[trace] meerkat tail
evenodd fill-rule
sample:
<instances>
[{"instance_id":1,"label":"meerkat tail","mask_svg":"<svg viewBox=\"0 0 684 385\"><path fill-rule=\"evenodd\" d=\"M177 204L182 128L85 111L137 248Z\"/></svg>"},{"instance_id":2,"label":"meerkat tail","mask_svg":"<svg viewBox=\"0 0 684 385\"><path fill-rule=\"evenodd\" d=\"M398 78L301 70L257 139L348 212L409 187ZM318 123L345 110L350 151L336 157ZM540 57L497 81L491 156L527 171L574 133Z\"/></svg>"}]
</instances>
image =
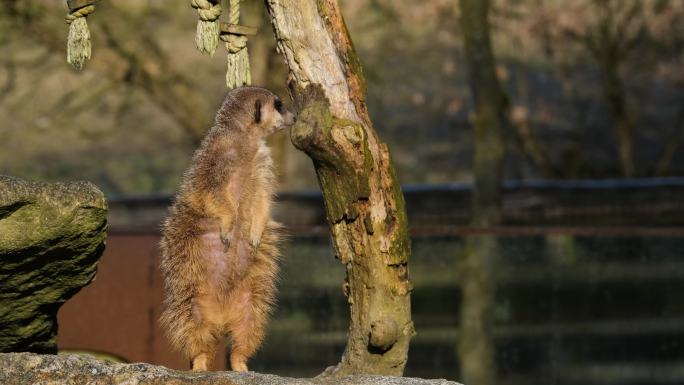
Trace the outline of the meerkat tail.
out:
<instances>
[{"instance_id":1,"label":"meerkat tail","mask_svg":"<svg viewBox=\"0 0 684 385\"><path fill-rule=\"evenodd\" d=\"M166 223L164 228L162 240L160 246L162 255L161 264L161 270L164 277L165 293L164 308L160 318L160 322L168 337L172 347L190 356L192 350L197 350L191 345L197 345L196 338L191 338L198 333L199 326L193 310L193 298L196 293L196 283L204 275L199 260L202 248L200 239L191 233L181 236L177 233L189 230ZM203 340L210 339L205 335Z\"/></svg>"}]
</instances>

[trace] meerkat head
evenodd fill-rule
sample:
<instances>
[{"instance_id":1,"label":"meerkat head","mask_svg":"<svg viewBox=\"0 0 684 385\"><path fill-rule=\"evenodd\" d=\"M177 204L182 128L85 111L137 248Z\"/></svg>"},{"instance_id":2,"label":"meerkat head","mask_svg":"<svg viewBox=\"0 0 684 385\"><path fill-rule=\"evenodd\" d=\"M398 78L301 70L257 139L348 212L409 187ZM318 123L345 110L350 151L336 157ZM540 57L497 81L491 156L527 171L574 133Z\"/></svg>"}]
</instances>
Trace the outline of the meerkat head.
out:
<instances>
[{"instance_id":1,"label":"meerkat head","mask_svg":"<svg viewBox=\"0 0 684 385\"><path fill-rule=\"evenodd\" d=\"M239 87L229 92L217 116L217 121L222 122L226 122L230 119L239 119L241 124L241 128L257 134L261 137L267 136L281 129L293 124L295 120L295 116L284 108L282 100L276 95L267 89L258 87Z\"/></svg>"}]
</instances>

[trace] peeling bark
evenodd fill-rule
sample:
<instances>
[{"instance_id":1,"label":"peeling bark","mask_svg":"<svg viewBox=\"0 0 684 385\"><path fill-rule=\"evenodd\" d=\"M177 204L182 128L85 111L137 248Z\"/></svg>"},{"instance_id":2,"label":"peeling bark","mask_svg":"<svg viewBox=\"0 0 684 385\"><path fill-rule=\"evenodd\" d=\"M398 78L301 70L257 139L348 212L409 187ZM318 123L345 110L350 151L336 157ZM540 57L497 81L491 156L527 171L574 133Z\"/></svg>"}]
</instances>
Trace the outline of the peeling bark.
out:
<instances>
[{"instance_id":1,"label":"peeling bark","mask_svg":"<svg viewBox=\"0 0 684 385\"><path fill-rule=\"evenodd\" d=\"M346 350L339 364L326 370L323 375L341 376L357 373L392 375L401 375L406 364L409 342L415 332L410 315L410 299L411 285L408 273L410 246L403 196L391 162L388 148L378 137L372 126L365 103L365 80L336 0L267 0L266 5L272 20L278 48L283 55L290 71L290 90L299 112L298 120L291 132L292 143L312 159L323 195L334 248L339 259L346 267L347 278L343 286L350 305L351 321Z\"/></svg>"}]
</instances>

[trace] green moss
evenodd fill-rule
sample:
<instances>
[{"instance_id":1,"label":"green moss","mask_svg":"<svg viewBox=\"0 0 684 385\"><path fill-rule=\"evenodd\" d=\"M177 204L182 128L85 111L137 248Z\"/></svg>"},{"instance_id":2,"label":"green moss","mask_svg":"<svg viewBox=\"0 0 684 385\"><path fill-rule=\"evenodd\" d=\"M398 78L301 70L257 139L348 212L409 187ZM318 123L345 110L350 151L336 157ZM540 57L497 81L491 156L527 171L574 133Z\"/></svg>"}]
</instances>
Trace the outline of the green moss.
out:
<instances>
[{"instance_id":1,"label":"green moss","mask_svg":"<svg viewBox=\"0 0 684 385\"><path fill-rule=\"evenodd\" d=\"M388 168L390 175L392 188L391 195L396 205L396 211L393 218L388 218L395 221L395 232L392 239L389 251L391 264L399 264L408 263L409 258L411 251L411 244L405 207L405 203L403 193L395 171L391 161L391 157L387 149L390 163Z\"/></svg>"},{"instance_id":2,"label":"green moss","mask_svg":"<svg viewBox=\"0 0 684 385\"><path fill-rule=\"evenodd\" d=\"M0 210L3 214L0 218L0 325L0 351L21 351L54 352L56 348L56 315L60 305L92 280L95 276L98 259L104 249L107 210L103 194L90 183L52 184L28 182L0 175Z\"/></svg>"},{"instance_id":3,"label":"green moss","mask_svg":"<svg viewBox=\"0 0 684 385\"><path fill-rule=\"evenodd\" d=\"M370 188L368 180L370 175L373 170L374 164L374 160L369 148L367 138L367 134L365 130L361 125L363 134L363 142L362 140L364 161L363 170L363 175L361 176L360 193L360 197L367 199L370 195Z\"/></svg>"},{"instance_id":4,"label":"green moss","mask_svg":"<svg viewBox=\"0 0 684 385\"><path fill-rule=\"evenodd\" d=\"M303 100L299 101L301 108L298 120L291 130L291 138L294 145L299 149L307 153L314 163L321 188L324 198L327 216L330 223L338 223L343 220L353 221L359 216L358 203L360 199L368 199L370 192L368 179L373 166L373 159L368 147L367 138L364 127L358 123L349 120L337 118L330 113L329 105L320 92L307 89L303 91ZM361 169L357 168L346 153L336 144L332 137L332 133L334 129L342 130L350 144L359 147L360 155L363 159Z\"/></svg>"}]
</instances>

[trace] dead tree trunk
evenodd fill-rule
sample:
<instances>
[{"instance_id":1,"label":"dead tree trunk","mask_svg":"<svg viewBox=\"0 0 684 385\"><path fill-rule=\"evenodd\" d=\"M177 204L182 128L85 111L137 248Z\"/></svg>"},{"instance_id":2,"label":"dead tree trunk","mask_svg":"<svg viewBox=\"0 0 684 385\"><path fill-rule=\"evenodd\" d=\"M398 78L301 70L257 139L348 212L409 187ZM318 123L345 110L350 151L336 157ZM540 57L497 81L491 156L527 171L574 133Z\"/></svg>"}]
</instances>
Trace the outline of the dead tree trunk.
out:
<instances>
[{"instance_id":1,"label":"dead tree trunk","mask_svg":"<svg viewBox=\"0 0 684 385\"><path fill-rule=\"evenodd\" d=\"M279 51L283 54L290 71L290 89L299 111L298 120L291 132L292 143L312 159L324 197L326 212L337 257L346 266L347 278L342 286L351 308L351 322L346 350L339 364L325 373L337 376L355 373L402 375L406 363L409 342L415 331L410 316L410 299L411 285L408 274L410 246L403 196L392 165L386 144L381 142L372 126L365 103L365 84L360 65L336 0L267 0L266 4L272 21Z\"/></svg>"},{"instance_id":2,"label":"dead tree trunk","mask_svg":"<svg viewBox=\"0 0 684 385\"><path fill-rule=\"evenodd\" d=\"M502 162L504 154L503 130L506 98L496 76L495 64L489 32L488 16L489 0L460 0L461 22L463 30L465 53L475 108L474 127L474 157L473 161L474 193L471 224L478 227L497 225L501 222L501 198ZM458 349L464 383L476 385L491 385L495 383L496 373L491 327L493 303L492 263L498 254L498 240L492 235L469 236L466 240L465 255L461 271L462 302L460 336Z\"/></svg>"}]
</instances>

